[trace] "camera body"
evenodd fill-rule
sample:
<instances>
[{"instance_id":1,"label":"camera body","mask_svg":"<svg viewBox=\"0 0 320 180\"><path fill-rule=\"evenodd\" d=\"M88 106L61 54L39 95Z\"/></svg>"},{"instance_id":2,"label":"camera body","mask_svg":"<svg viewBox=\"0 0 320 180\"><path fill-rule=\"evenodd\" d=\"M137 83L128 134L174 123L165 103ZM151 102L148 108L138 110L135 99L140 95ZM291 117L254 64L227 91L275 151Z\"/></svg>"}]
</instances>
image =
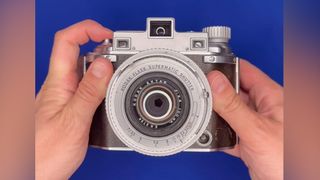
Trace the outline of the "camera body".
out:
<instances>
[{"instance_id":1,"label":"camera body","mask_svg":"<svg viewBox=\"0 0 320 180\"><path fill-rule=\"evenodd\" d=\"M107 39L92 52L88 53L84 59L84 72L93 61L100 56L111 61L115 70L106 93L106 98L98 108L94 116L90 132L89 145L109 150L133 150L150 156L162 156L171 155L183 151L206 152L224 149L233 148L238 142L237 135L224 119L212 110L212 97L209 83L206 78L206 74L215 69L224 73L234 87L236 92L239 92L239 60L232 52L228 44L231 34L230 28L219 26L205 27L202 32L175 32L175 22L173 18L147 18L147 31L116 31L113 35L113 40Z\"/></svg>"}]
</instances>

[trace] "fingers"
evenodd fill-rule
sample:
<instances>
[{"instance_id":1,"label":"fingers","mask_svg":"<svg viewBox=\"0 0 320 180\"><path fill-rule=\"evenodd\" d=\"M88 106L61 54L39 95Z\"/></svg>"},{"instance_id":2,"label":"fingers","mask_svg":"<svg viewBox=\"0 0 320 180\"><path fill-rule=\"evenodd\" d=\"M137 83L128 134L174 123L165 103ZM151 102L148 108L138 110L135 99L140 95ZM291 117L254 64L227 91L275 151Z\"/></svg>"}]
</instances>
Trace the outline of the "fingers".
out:
<instances>
[{"instance_id":1,"label":"fingers","mask_svg":"<svg viewBox=\"0 0 320 180\"><path fill-rule=\"evenodd\" d=\"M241 89L240 90L239 95L242 100L247 106L251 108L251 109L256 111L256 108L254 103L250 98L247 92L246 92Z\"/></svg>"},{"instance_id":2,"label":"fingers","mask_svg":"<svg viewBox=\"0 0 320 180\"><path fill-rule=\"evenodd\" d=\"M216 112L228 122L233 129L234 129L241 139L249 139L252 135L250 130L255 129L257 120L259 116L252 110L243 102L238 94L236 94L235 90L229 81L221 72L217 71L213 71L208 74L208 80L210 84L213 96L213 107Z\"/></svg>"},{"instance_id":3,"label":"fingers","mask_svg":"<svg viewBox=\"0 0 320 180\"><path fill-rule=\"evenodd\" d=\"M90 20L86 20L69 27L56 33L55 38L50 64L49 74L49 78L51 81L55 81L59 82L64 81L64 83L73 82L77 71L77 62L79 54L79 46L84 44L91 40L96 42L100 42L107 38L112 38L112 31L106 28L94 21Z\"/></svg>"},{"instance_id":4,"label":"fingers","mask_svg":"<svg viewBox=\"0 0 320 180\"><path fill-rule=\"evenodd\" d=\"M94 113L96 109L105 97L108 84L112 76L113 72L113 67L111 63L107 60L102 58L98 58L90 66L79 85L79 86L75 94L67 106L71 111L76 113L77 117L81 119L87 120L91 122Z\"/></svg>"},{"instance_id":5,"label":"fingers","mask_svg":"<svg viewBox=\"0 0 320 180\"><path fill-rule=\"evenodd\" d=\"M249 94L250 98L254 101L255 105L257 108L258 112L262 112L266 111L272 107L283 103L283 96L282 87L275 82L260 70L248 62L249 61L242 60L240 62L240 80L241 88L245 90Z\"/></svg>"}]
</instances>

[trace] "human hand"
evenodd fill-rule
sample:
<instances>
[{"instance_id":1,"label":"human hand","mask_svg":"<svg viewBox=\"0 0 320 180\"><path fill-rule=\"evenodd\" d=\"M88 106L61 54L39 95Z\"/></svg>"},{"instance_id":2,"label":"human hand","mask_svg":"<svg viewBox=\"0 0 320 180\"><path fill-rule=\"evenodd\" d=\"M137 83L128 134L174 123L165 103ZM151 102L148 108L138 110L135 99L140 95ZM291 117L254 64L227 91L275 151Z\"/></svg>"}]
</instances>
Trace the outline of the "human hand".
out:
<instances>
[{"instance_id":1,"label":"human hand","mask_svg":"<svg viewBox=\"0 0 320 180\"><path fill-rule=\"evenodd\" d=\"M36 179L68 179L80 165L84 159L88 147L89 131L94 112L105 96L107 86L113 73L113 68L111 63L104 59L96 59L92 64L82 79L79 75L78 68L79 46L87 43L90 39L96 42L100 42L107 38L112 38L112 31L91 20L87 20L76 24L56 33L55 39L50 62L49 73L41 89L36 98L36 110L35 114L36 132L35 152L36 166Z\"/></svg>"},{"instance_id":2,"label":"human hand","mask_svg":"<svg viewBox=\"0 0 320 180\"><path fill-rule=\"evenodd\" d=\"M247 166L252 179L259 179L274 180L283 179L283 93L283 89L266 75L258 69L246 61L240 60L240 78L241 90L240 95L237 94L225 76L221 72L215 71L208 73L208 80L212 89L213 99L213 107L216 112L227 121L236 132L240 139L239 144L233 149L224 151L227 153L241 158Z\"/></svg>"}]
</instances>

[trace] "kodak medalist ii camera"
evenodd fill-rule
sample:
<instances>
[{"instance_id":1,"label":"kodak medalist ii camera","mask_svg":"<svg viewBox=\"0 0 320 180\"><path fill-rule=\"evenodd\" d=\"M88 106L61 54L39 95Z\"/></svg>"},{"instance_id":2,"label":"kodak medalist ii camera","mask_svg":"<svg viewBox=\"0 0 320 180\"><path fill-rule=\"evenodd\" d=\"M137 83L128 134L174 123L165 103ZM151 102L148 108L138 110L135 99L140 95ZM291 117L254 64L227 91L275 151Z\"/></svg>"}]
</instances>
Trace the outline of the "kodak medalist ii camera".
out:
<instances>
[{"instance_id":1,"label":"kodak medalist ii camera","mask_svg":"<svg viewBox=\"0 0 320 180\"><path fill-rule=\"evenodd\" d=\"M88 53L84 58L85 71L97 57L102 57L112 62L115 72L109 84L105 99L95 113L90 132L89 145L109 150L133 150L146 155L157 156L167 156L183 151L207 152L234 147L238 141L237 135L224 119L214 112L212 105L213 100L206 74L213 70L218 70L225 74L238 93L239 89L239 61L229 47L228 42L231 37L231 31L230 27L216 26L206 27L200 32L175 32L175 18L147 18L147 31L115 31L112 39L107 39L92 52Z\"/></svg>"}]
</instances>

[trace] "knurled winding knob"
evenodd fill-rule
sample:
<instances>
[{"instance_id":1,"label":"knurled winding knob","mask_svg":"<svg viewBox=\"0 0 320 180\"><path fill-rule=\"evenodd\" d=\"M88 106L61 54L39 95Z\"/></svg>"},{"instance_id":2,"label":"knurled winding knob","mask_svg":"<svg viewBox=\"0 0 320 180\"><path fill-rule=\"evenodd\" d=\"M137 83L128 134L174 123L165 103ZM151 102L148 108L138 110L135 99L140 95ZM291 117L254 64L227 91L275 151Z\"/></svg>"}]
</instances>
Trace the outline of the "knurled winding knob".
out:
<instances>
[{"instance_id":1,"label":"knurled winding knob","mask_svg":"<svg viewBox=\"0 0 320 180\"><path fill-rule=\"evenodd\" d=\"M231 28L224 26L208 26L210 27L206 27L202 29L202 33L203 32L209 33L208 34L209 39L220 40L220 41L224 41L228 42L229 39L231 39Z\"/></svg>"}]
</instances>

